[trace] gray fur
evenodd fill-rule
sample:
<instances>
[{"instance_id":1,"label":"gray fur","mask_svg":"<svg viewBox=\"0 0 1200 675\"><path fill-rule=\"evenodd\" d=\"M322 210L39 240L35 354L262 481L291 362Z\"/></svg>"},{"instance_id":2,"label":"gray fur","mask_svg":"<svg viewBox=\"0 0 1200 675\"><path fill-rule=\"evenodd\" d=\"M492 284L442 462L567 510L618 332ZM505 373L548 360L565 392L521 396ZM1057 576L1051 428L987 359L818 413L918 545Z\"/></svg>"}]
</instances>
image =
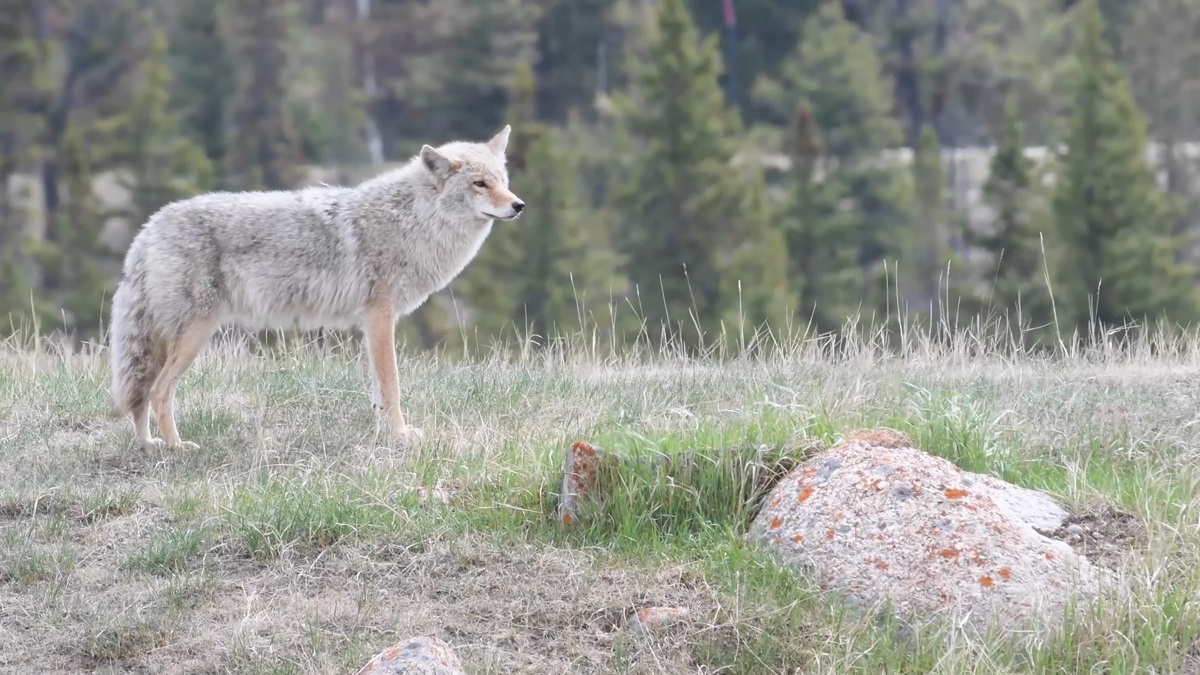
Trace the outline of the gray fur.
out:
<instances>
[{"instance_id":1,"label":"gray fur","mask_svg":"<svg viewBox=\"0 0 1200 675\"><path fill-rule=\"evenodd\" d=\"M157 379L176 345L189 330L210 336L219 325L238 324L253 330L298 325L305 329L363 327L370 307L388 306L391 321L414 311L433 293L447 286L473 258L491 230L493 219L514 219L523 205L509 189L504 153L509 131L508 126L487 143L451 142L436 148L425 146L407 164L352 187L320 186L291 191L209 193L169 204L150 217L129 248L113 303L111 334L112 394L120 411L144 418ZM169 394L163 401L170 408L175 384L161 384ZM147 429L137 428L140 441L153 444ZM159 426L165 437L163 411L158 410ZM178 438L164 438L168 445L179 445ZM486 189L473 184L485 180ZM372 388L379 392L378 376Z\"/></svg>"}]
</instances>

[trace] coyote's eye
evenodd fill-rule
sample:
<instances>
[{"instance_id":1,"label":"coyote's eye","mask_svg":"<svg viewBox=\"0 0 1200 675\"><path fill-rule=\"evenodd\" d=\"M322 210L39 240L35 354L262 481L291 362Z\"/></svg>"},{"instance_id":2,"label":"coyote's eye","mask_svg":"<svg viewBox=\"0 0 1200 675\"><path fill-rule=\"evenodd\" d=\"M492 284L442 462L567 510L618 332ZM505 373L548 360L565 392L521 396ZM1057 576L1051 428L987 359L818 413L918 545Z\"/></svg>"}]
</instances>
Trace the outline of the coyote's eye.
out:
<instances>
[{"instance_id":1,"label":"coyote's eye","mask_svg":"<svg viewBox=\"0 0 1200 675\"><path fill-rule=\"evenodd\" d=\"M481 180L476 180L473 184L477 187L482 188L486 188L487 186L486 182Z\"/></svg>"}]
</instances>

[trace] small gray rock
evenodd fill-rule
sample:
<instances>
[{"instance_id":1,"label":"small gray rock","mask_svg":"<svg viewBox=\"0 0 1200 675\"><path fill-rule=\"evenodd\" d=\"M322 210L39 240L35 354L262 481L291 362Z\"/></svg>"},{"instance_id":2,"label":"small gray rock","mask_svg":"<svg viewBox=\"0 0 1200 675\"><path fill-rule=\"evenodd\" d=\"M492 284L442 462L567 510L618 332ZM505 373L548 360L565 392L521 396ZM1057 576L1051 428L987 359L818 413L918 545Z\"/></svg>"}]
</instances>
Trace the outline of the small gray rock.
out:
<instances>
[{"instance_id":1,"label":"small gray rock","mask_svg":"<svg viewBox=\"0 0 1200 675\"><path fill-rule=\"evenodd\" d=\"M356 675L466 675L461 662L447 643L432 635L413 637L408 641L389 648L373 657Z\"/></svg>"}]
</instances>

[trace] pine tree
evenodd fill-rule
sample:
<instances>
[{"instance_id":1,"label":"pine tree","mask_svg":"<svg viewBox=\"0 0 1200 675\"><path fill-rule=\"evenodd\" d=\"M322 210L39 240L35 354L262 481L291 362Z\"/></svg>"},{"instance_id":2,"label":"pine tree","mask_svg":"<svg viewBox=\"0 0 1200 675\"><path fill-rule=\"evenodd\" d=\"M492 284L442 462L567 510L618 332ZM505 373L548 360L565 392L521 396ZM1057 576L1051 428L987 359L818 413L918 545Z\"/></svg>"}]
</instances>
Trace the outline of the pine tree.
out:
<instances>
[{"instance_id":1,"label":"pine tree","mask_svg":"<svg viewBox=\"0 0 1200 675\"><path fill-rule=\"evenodd\" d=\"M489 2L468 2L461 15L467 20L450 39L437 66L440 94L445 97L436 113L440 122L455 133L485 137L501 124L498 115L501 110L510 86L508 81L520 63L533 61L535 57L536 36L535 27L541 10L537 5L526 0L493 0Z\"/></svg>"},{"instance_id":2,"label":"pine tree","mask_svg":"<svg viewBox=\"0 0 1200 675\"><path fill-rule=\"evenodd\" d=\"M536 81L527 63L517 70L509 116L513 128L505 158L514 189L531 206L517 223L496 223L484 247L459 284L475 316L474 326L480 338L499 338L509 329L542 345L550 338L571 333L586 324L600 321L606 308L616 262L601 219L587 209L580 190L578 158L558 129L535 121Z\"/></svg>"},{"instance_id":3,"label":"pine tree","mask_svg":"<svg viewBox=\"0 0 1200 675\"><path fill-rule=\"evenodd\" d=\"M313 15L303 31L301 40L305 45L295 59L297 80L292 89L297 93L291 104L294 118L302 140L303 154L315 163L339 169L338 182L346 182L345 169L371 162L369 121L365 105L365 82L358 69L370 65L361 63L360 51L368 19L359 19L358 11L369 12L370 4L362 8L358 2L322 2L314 4Z\"/></svg>"},{"instance_id":4,"label":"pine tree","mask_svg":"<svg viewBox=\"0 0 1200 675\"><path fill-rule=\"evenodd\" d=\"M737 211L740 185L729 168L736 120L727 110L718 81L721 65L715 39L701 39L681 0L664 0L658 8L657 30L650 45L648 59L631 65L635 81L634 97L624 96L618 99L625 130L636 144L625 168L625 181L613 197L625 221L621 239L626 245L628 274L638 293L633 301L646 325L648 338L655 344L664 333L667 340L693 350L717 335L723 312L721 293L722 252L742 228Z\"/></svg>"},{"instance_id":5,"label":"pine tree","mask_svg":"<svg viewBox=\"0 0 1200 675\"><path fill-rule=\"evenodd\" d=\"M27 315L30 308L32 285L34 275L25 240L27 217L8 189L8 178L31 158L37 121L31 108L46 98L40 86L44 60L39 53L35 36L35 18L30 5L24 0L0 0L0 72L5 74L0 80L0 335L10 330L9 315Z\"/></svg>"},{"instance_id":6,"label":"pine tree","mask_svg":"<svg viewBox=\"0 0 1200 675\"><path fill-rule=\"evenodd\" d=\"M991 269L991 304L1014 319L1019 308L1023 322L1044 326L1051 319L1048 292L1043 278L1042 247L1044 239L1035 219L1036 202L1040 197L1033 183L1033 164L1025 155L1024 133L1015 98L1010 98L1006 105L1003 135L990 163L989 175L983 187L983 200L994 210L995 215L987 233L970 235L971 243L985 250L994 261Z\"/></svg>"},{"instance_id":7,"label":"pine tree","mask_svg":"<svg viewBox=\"0 0 1200 675\"><path fill-rule=\"evenodd\" d=\"M40 304L34 296L32 284L15 245L0 249L0 336L8 336L14 333L21 333L32 328L29 314L31 303Z\"/></svg>"},{"instance_id":8,"label":"pine tree","mask_svg":"<svg viewBox=\"0 0 1200 675\"><path fill-rule=\"evenodd\" d=\"M34 131L31 108L43 99L39 78L44 61L39 52L35 36L34 16L28 3L23 0L0 0L0 71L5 74L0 80L0 176L9 176L17 167ZM0 190L0 246L6 242L4 232L10 216L6 211L8 193Z\"/></svg>"},{"instance_id":9,"label":"pine tree","mask_svg":"<svg viewBox=\"0 0 1200 675\"><path fill-rule=\"evenodd\" d=\"M1123 57L1136 104L1147 119L1148 135L1160 145L1159 168L1163 172L1166 190L1180 201L1182 207L1175 228L1176 233L1192 229L1194 223L1200 222L1200 161L1187 149L1196 129L1196 110L1200 108L1200 72L1194 67L1200 56L1200 3L1195 0L1145 0L1136 4L1131 24L1124 29L1127 50ZM1198 243L1194 238L1186 247L1184 256L1190 264L1200 263Z\"/></svg>"},{"instance_id":10,"label":"pine tree","mask_svg":"<svg viewBox=\"0 0 1200 675\"><path fill-rule=\"evenodd\" d=\"M65 135L80 116L121 105L123 92L119 84L137 58L151 13L147 4L136 0L113 0L106 2L33 3L43 25L52 21L56 28L48 31L40 29L39 45L50 67L45 68L50 96L37 106L40 122L40 151L42 194L46 220L53 226L62 205L61 189L65 181L62 153ZM51 226L45 233L52 244L56 244L57 229Z\"/></svg>"},{"instance_id":11,"label":"pine tree","mask_svg":"<svg viewBox=\"0 0 1200 675\"><path fill-rule=\"evenodd\" d=\"M946 319L942 305L943 291L949 284L946 274L952 267L952 258L948 244L952 234L950 208L946 191L946 180L936 134L932 127L926 125L920 133L918 146L912 162L912 172L915 201L914 225L909 258L914 262L912 278L906 283L901 279L910 311L929 312L935 321Z\"/></svg>"},{"instance_id":12,"label":"pine tree","mask_svg":"<svg viewBox=\"0 0 1200 675\"><path fill-rule=\"evenodd\" d=\"M785 128L793 122L798 100L811 103L817 126L821 129L825 151L830 157L846 160L875 156L881 149L897 147L904 143L900 127L891 115L891 98L884 80L881 62L870 36L845 19L839 0L825 0L818 11L806 20L797 46L781 65L779 77L760 77L754 85L754 97L764 113L764 120Z\"/></svg>"},{"instance_id":13,"label":"pine tree","mask_svg":"<svg viewBox=\"0 0 1200 675\"><path fill-rule=\"evenodd\" d=\"M820 332L840 329L859 308L863 290L862 274L859 265L861 222L858 212L842 209L842 200L847 191L841 175L832 170L812 106L804 101L797 112L793 130L788 200L782 216L786 225L787 247L792 259L791 277L799 298L798 319Z\"/></svg>"},{"instance_id":14,"label":"pine tree","mask_svg":"<svg viewBox=\"0 0 1200 675\"><path fill-rule=\"evenodd\" d=\"M232 187L243 189L291 189L300 178L302 157L299 148L299 139L289 107L285 82L288 42L290 38L289 0L242 0L238 3L237 22L240 26L237 52L246 72L235 99L233 110L233 139L227 149L226 161L227 181Z\"/></svg>"},{"instance_id":15,"label":"pine tree","mask_svg":"<svg viewBox=\"0 0 1200 675\"><path fill-rule=\"evenodd\" d=\"M822 4L822 0L734 0L738 40L732 47L736 50L736 73L730 72L737 78L732 84L737 85L731 93L742 106L741 111L751 110L744 90L754 82L746 80L748 75L764 73L775 76L780 65L797 44L804 19L811 15ZM725 27L724 3L716 0L686 0L701 34L721 34L723 53L727 54L730 47ZM726 82L727 92L730 83Z\"/></svg>"},{"instance_id":16,"label":"pine tree","mask_svg":"<svg viewBox=\"0 0 1200 675\"><path fill-rule=\"evenodd\" d=\"M413 137L458 138L487 137L503 124L501 118L511 85L510 79L521 62L536 62L537 23L546 2L526 0L440 0L436 2L380 2L372 20L378 33L376 62L383 89L378 105L385 111L386 130L414 152L421 146Z\"/></svg>"},{"instance_id":17,"label":"pine tree","mask_svg":"<svg viewBox=\"0 0 1200 675\"><path fill-rule=\"evenodd\" d=\"M557 130L551 129L537 137L528 149L527 165L521 180L527 202L542 206L524 216L527 222L516 232L523 255L522 274L514 320L533 334L545 338L572 333L590 324L603 323L610 290L616 282L614 275L616 260L602 223L588 212L581 197L578 173L578 157L566 146Z\"/></svg>"},{"instance_id":18,"label":"pine tree","mask_svg":"<svg viewBox=\"0 0 1200 675\"><path fill-rule=\"evenodd\" d=\"M207 0L202 2L183 2L169 42L172 74L171 98L175 109L180 112L182 131L194 142L200 145L216 173L215 180L220 183L227 146L231 103L236 91L236 71L228 40L220 19L228 6L225 0Z\"/></svg>"},{"instance_id":19,"label":"pine tree","mask_svg":"<svg viewBox=\"0 0 1200 675\"><path fill-rule=\"evenodd\" d=\"M66 311L72 329L89 334L99 330L107 315L108 299L111 295L109 272L104 265L112 259L99 238L103 221L99 202L93 190L93 172L83 139L83 133L73 129L64 139L64 176L69 200L65 212L66 224L71 234L62 238L63 253L61 266L63 299L61 306Z\"/></svg>"},{"instance_id":20,"label":"pine tree","mask_svg":"<svg viewBox=\"0 0 1200 675\"><path fill-rule=\"evenodd\" d=\"M823 331L843 324L851 307L867 316L884 313L889 297L885 266L903 255L913 216L911 176L902 169L879 161L881 154L903 145L903 134L890 112L891 100L884 83L882 67L869 36L845 18L840 1L827 0L805 21L798 46L782 65L778 77L762 77L755 83L754 96L769 122L789 130L784 135L794 139L798 101L811 108L812 132L819 134L820 155L810 167L802 157L799 174L790 178L793 192L789 228L789 252L794 261L792 277L798 280L802 311L821 319L818 324ZM802 250L811 237L839 251L833 260ZM852 256L860 269L859 279L851 283L849 272L841 263ZM817 165L825 169L813 174Z\"/></svg>"},{"instance_id":21,"label":"pine tree","mask_svg":"<svg viewBox=\"0 0 1200 675\"><path fill-rule=\"evenodd\" d=\"M785 333L796 299L788 280L789 257L787 241L768 199L765 177L760 169L745 167L741 203L737 208L744 235L735 245L726 270L722 274L721 300L725 331L735 333L740 345L757 335L764 336L768 333L778 339L786 337Z\"/></svg>"},{"instance_id":22,"label":"pine tree","mask_svg":"<svg viewBox=\"0 0 1200 675\"><path fill-rule=\"evenodd\" d=\"M90 334L99 329L108 309L110 270L105 269L105 263L111 260L100 239L102 224L101 210L93 189L93 174L82 129L74 126L64 134L60 157L66 195L63 208L56 213L52 225L56 235L30 247L43 273L40 301L34 308L43 327L59 326L71 332Z\"/></svg>"},{"instance_id":23,"label":"pine tree","mask_svg":"<svg viewBox=\"0 0 1200 675\"><path fill-rule=\"evenodd\" d=\"M552 0L538 23L539 79L543 85L539 89L538 104L545 118L563 122L570 110L589 107L595 96L601 75L596 59L609 47L607 43L612 0Z\"/></svg>"},{"instance_id":24,"label":"pine tree","mask_svg":"<svg viewBox=\"0 0 1200 675\"><path fill-rule=\"evenodd\" d=\"M499 340L506 337L505 332L521 327L513 324L519 286L526 271L522 267L524 262L518 230L525 228L534 208L530 209L516 224L495 223L484 246L453 287L462 291L465 301L471 308L473 330L476 338L482 340ZM543 133L543 128L535 120L536 81L531 66L524 62L518 68L513 80L507 119L512 128L506 151L506 165L513 188L531 207L536 203L515 183L528 184L525 171L529 149L533 139Z\"/></svg>"},{"instance_id":25,"label":"pine tree","mask_svg":"<svg viewBox=\"0 0 1200 675\"><path fill-rule=\"evenodd\" d=\"M202 148L184 135L169 102L170 76L166 61L167 47L165 36L160 31L154 36L149 57L143 67L140 82L127 110L114 122L117 144L113 158L129 172L125 185L130 191L132 199L130 218L134 223L141 223L165 204L207 190L211 185L213 168Z\"/></svg>"},{"instance_id":26,"label":"pine tree","mask_svg":"<svg viewBox=\"0 0 1200 675\"><path fill-rule=\"evenodd\" d=\"M1175 261L1181 239L1170 234L1179 206L1156 186L1154 173L1146 163L1145 124L1136 107L1128 83L1115 62L1104 32L1104 22L1095 0L1085 0L1078 8L1081 29L1076 49L1071 111L1054 199L1054 212L1067 256L1058 263L1060 280L1053 289L1059 297L1058 312L1084 334L1129 321L1155 320L1162 314L1174 321L1189 322L1197 318L1197 301L1192 272Z\"/></svg>"}]
</instances>

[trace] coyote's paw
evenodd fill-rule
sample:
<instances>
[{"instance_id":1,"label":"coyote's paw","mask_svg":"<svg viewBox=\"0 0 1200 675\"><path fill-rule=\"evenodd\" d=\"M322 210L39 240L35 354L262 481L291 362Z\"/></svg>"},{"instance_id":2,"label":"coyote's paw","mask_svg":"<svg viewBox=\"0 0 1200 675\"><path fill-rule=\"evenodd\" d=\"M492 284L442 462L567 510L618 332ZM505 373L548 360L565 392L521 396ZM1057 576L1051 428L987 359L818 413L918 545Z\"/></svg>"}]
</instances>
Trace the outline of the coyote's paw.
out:
<instances>
[{"instance_id":1,"label":"coyote's paw","mask_svg":"<svg viewBox=\"0 0 1200 675\"><path fill-rule=\"evenodd\" d=\"M390 434L393 439L407 444L420 441L424 437L424 432L418 427L406 426L390 430Z\"/></svg>"},{"instance_id":2,"label":"coyote's paw","mask_svg":"<svg viewBox=\"0 0 1200 675\"><path fill-rule=\"evenodd\" d=\"M160 438L150 438L143 440L140 444L141 448L145 451L161 452L167 448L166 442Z\"/></svg>"},{"instance_id":3,"label":"coyote's paw","mask_svg":"<svg viewBox=\"0 0 1200 675\"><path fill-rule=\"evenodd\" d=\"M158 452L167 451L172 451L176 452L183 451L192 451L199 450L199 445L190 441L179 441L174 444L169 443L163 439L159 438L151 438L142 442L142 448L147 451L154 451Z\"/></svg>"}]
</instances>

